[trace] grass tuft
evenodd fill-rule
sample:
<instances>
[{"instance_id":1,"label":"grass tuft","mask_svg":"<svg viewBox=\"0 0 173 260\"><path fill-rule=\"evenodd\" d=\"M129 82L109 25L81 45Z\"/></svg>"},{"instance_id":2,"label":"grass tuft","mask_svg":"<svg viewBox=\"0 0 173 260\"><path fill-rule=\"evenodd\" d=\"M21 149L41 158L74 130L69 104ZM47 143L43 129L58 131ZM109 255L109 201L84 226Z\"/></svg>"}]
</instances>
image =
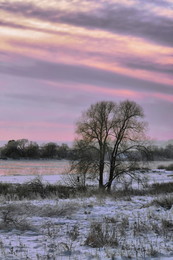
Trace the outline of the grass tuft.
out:
<instances>
[{"instance_id":1,"label":"grass tuft","mask_svg":"<svg viewBox=\"0 0 173 260\"><path fill-rule=\"evenodd\" d=\"M118 245L118 241L117 237L116 226L110 224L106 222L101 223L97 222L93 222L90 227L90 229L89 233L85 242L85 245L95 248L100 248L106 246L117 247Z\"/></svg>"},{"instance_id":2,"label":"grass tuft","mask_svg":"<svg viewBox=\"0 0 173 260\"><path fill-rule=\"evenodd\" d=\"M154 201L151 203L157 206L159 206L167 210L170 210L173 204L173 197L172 195L168 196L169 195L165 196L152 200Z\"/></svg>"},{"instance_id":3,"label":"grass tuft","mask_svg":"<svg viewBox=\"0 0 173 260\"><path fill-rule=\"evenodd\" d=\"M163 165L160 165L156 168L160 169L163 169L169 171L173 171L173 164L171 164L167 166Z\"/></svg>"}]
</instances>

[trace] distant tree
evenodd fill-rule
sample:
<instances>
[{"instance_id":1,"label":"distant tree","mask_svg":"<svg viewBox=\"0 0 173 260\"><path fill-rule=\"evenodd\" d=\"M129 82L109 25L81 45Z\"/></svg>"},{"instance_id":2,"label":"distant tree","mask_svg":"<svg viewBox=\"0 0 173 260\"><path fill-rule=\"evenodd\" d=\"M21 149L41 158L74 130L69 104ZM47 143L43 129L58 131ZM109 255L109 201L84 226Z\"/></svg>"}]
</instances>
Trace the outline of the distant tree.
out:
<instances>
[{"instance_id":1,"label":"distant tree","mask_svg":"<svg viewBox=\"0 0 173 260\"><path fill-rule=\"evenodd\" d=\"M17 143L17 147L20 154L20 157L26 157L26 153L27 147L29 144L29 143L28 139L20 139L16 141Z\"/></svg>"},{"instance_id":2,"label":"distant tree","mask_svg":"<svg viewBox=\"0 0 173 260\"><path fill-rule=\"evenodd\" d=\"M36 142L32 142L32 140L27 147L26 150L26 154L27 158L38 159L40 156L40 150L38 144Z\"/></svg>"},{"instance_id":3,"label":"distant tree","mask_svg":"<svg viewBox=\"0 0 173 260\"><path fill-rule=\"evenodd\" d=\"M153 160L158 160L173 159L173 144L169 144L167 145L165 146L167 147L159 147L155 145L149 147L151 155Z\"/></svg>"},{"instance_id":4,"label":"distant tree","mask_svg":"<svg viewBox=\"0 0 173 260\"><path fill-rule=\"evenodd\" d=\"M52 159L56 157L57 153L57 145L54 143L52 142L50 142L42 146L41 151L41 157L44 158L48 158Z\"/></svg>"},{"instance_id":5,"label":"distant tree","mask_svg":"<svg viewBox=\"0 0 173 260\"><path fill-rule=\"evenodd\" d=\"M18 142L14 140L9 140L7 144L2 148L1 155L2 157L13 158L11 159L16 159L20 158L20 152L18 148Z\"/></svg>"},{"instance_id":6,"label":"distant tree","mask_svg":"<svg viewBox=\"0 0 173 260\"><path fill-rule=\"evenodd\" d=\"M57 146L57 156L59 159L63 159L68 158L69 148L67 144L63 143L61 144L63 145Z\"/></svg>"},{"instance_id":7,"label":"distant tree","mask_svg":"<svg viewBox=\"0 0 173 260\"><path fill-rule=\"evenodd\" d=\"M173 159L173 144L168 144L165 148L165 154L166 158L171 159Z\"/></svg>"},{"instance_id":8,"label":"distant tree","mask_svg":"<svg viewBox=\"0 0 173 260\"><path fill-rule=\"evenodd\" d=\"M142 120L144 115L141 107L134 102L127 100L119 104L103 101L91 106L87 111L83 113L81 118L77 123L77 128L76 132L78 135L78 139L75 144L75 148L85 152L81 152L82 158L76 162L76 168L75 166L75 162L72 163L73 168L78 172L82 170L86 172L97 171L99 178L99 187L110 190L114 179L118 178L125 173L129 173L134 169L137 162L136 157L132 156L136 150L139 154L140 150L146 151L144 144L146 124ZM105 169L110 172L108 180L104 183L103 173ZM90 151L95 151L94 155Z\"/></svg>"}]
</instances>

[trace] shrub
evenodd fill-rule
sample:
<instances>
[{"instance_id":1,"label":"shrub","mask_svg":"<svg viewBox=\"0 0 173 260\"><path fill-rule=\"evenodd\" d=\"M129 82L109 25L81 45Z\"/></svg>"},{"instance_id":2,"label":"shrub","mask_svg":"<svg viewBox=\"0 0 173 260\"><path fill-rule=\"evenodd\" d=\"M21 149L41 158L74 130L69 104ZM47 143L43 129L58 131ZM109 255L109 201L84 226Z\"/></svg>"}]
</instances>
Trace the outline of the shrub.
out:
<instances>
[{"instance_id":1,"label":"shrub","mask_svg":"<svg viewBox=\"0 0 173 260\"><path fill-rule=\"evenodd\" d=\"M157 169L166 169L166 166L162 165L158 165Z\"/></svg>"},{"instance_id":2,"label":"shrub","mask_svg":"<svg viewBox=\"0 0 173 260\"><path fill-rule=\"evenodd\" d=\"M34 199L43 198L41 199L52 197L57 197L66 199L67 198L78 196L79 193L83 193L86 191L82 190L83 191L74 188L61 185L51 184L44 184L39 178L35 178L35 179L29 182L22 184L4 183L0 183L0 195L5 196L5 199L10 200L15 200L16 197L20 200L25 199Z\"/></svg>"},{"instance_id":3,"label":"shrub","mask_svg":"<svg viewBox=\"0 0 173 260\"><path fill-rule=\"evenodd\" d=\"M99 248L105 246L117 247L118 245L118 241L117 237L116 226L108 223L105 223L93 222L90 227L90 229L89 233L85 242L85 246L86 245L96 248Z\"/></svg>"},{"instance_id":4,"label":"shrub","mask_svg":"<svg viewBox=\"0 0 173 260\"><path fill-rule=\"evenodd\" d=\"M168 171L173 171L173 164L171 164L167 166L161 165L158 166L158 169L164 169Z\"/></svg>"},{"instance_id":5,"label":"shrub","mask_svg":"<svg viewBox=\"0 0 173 260\"><path fill-rule=\"evenodd\" d=\"M23 207L20 206L22 205L8 204L5 206L1 207L1 216L0 229L5 229L10 230L14 228L16 229L23 230L28 230L33 229L28 221L27 222L26 216L23 211Z\"/></svg>"},{"instance_id":6,"label":"shrub","mask_svg":"<svg viewBox=\"0 0 173 260\"><path fill-rule=\"evenodd\" d=\"M172 231L173 227L173 221L164 219L162 219L162 226L165 231L166 228L166 231Z\"/></svg>"},{"instance_id":7,"label":"shrub","mask_svg":"<svg viewBox=\"0 0 173 260\"><path fill-rule=\"evenodd\" d=\"M152 184L150 189L150 193L155 194L161 194L164 193L162 194L171 193L173 192L173 182L168 182L166 183L156 183Z\"/></svg>"},{"instance_id":8,"label":"shrub","mask_svg":"<svg viewBox=\"0 0 173 260\"><path fill-rule=\"evenodd\" d=\"M168 171L173 171L173 164L171 164L167 166L166 169Z\"/></svg>"},{"instance_id":9,"label":"shrub","mask_svg":"<svg viewBox=\"0 0 173 260\"><path fill-rule=\"evenodd\" d=\"M171 208L173 204L173 196L163 196L165 197L161 197L157 199L153 200L152 204L154 204L158 206L160 206L167 210L171 209Z\"/></svg>"},{"instance_id":10,"label":"shrub","mask_svg":"<svg viewBox=\"0 0 173 260\"><path fill-rule=\"evenodd\" d=\"M52 217L65 216L69 216L74 213L74 212L77 208L77 205L73 203L62 203L60 204L60 203L58 204L53 206L51 205L46 205L42 208L39 209L39 206L38 209L37 215L39 216L46 217Z\"/></svg>"}]
</instances>

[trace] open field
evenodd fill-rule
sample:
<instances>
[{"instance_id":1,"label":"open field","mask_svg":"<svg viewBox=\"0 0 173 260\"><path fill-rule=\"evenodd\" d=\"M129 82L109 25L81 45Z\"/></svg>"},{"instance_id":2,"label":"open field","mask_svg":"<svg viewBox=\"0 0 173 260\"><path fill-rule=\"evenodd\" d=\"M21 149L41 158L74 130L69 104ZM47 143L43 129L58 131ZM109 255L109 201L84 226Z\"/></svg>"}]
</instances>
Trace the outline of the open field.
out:
<instances>
[{"instance_id":1,"label":"open field","mask_svg":"<svg viewBox=\"0 0 173 260\"><path fill-rule=\"evenodd\" d=\"M65 167L69 164L67 160L0 160L0 176L5 175L5 176L10 175L36 175L48 175L52 174L52 175L56 174L61 174Z\"/></svg>"},{"instance_id":2,"label":"open field","mask_svg":"<svg viewBox=\"0 0 173 260\"><path fill-rule=\"evenodd\" d=\"M79 186L70 187L70 178L67 186L68 177L52 174L38 178L18 175L12 176L0 176L0 259L5 260L24 260L28 259L37 260L97 259L173 259L173 172L169 171L152 169L147 171L136 172L137 180L125 179L115 184L111 194L98 191L95 185L97 181L89 179L88 182L89 186L84 189Z\"/></svg>"},{"instance_id":3,"label":"open field","mask_svg":"<svg viewBox=\"0 0 173 260\"><path fill-rule=\"evenodd\" d=\"M67 160L0 160L0 170L1 182L2 180L2 176L25 176L25 182L27 177L27 176L37 176L58 175L62 174L69 165L69 161ZM151 169L156 169L160 165L164 165L166 166L170 164L173 164L173 161L156 161L146 162L148 163L144 166L147 167ZM30 177L28 177L27 181L28 179L29 181Z\"/></svg>"}]
</instances>

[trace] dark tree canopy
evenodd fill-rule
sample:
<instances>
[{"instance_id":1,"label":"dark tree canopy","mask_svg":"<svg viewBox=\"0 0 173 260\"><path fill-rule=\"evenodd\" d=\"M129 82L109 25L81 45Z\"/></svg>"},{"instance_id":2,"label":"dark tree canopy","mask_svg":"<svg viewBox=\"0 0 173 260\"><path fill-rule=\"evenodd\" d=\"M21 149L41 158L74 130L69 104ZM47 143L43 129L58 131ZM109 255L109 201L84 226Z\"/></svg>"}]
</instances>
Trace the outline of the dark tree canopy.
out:
<instances>
[{"instance_id":1,"label":"dark tree canopy","mask_svg":"<svg viewBox=\"0 0 173 260\"><path fill-rule=\"evenodd\" d=\"M58 145L55 143L51 142L44 144L40 146L35 142L27 140L28 139L20 139L18 140L11 140L5 145L0 149L0 158L4 158L21 159L37 159L41 158L46 159L69 159L74 156L73 155L73 151L69 148L67 144Z\"/></svg>"}]
</instances>

